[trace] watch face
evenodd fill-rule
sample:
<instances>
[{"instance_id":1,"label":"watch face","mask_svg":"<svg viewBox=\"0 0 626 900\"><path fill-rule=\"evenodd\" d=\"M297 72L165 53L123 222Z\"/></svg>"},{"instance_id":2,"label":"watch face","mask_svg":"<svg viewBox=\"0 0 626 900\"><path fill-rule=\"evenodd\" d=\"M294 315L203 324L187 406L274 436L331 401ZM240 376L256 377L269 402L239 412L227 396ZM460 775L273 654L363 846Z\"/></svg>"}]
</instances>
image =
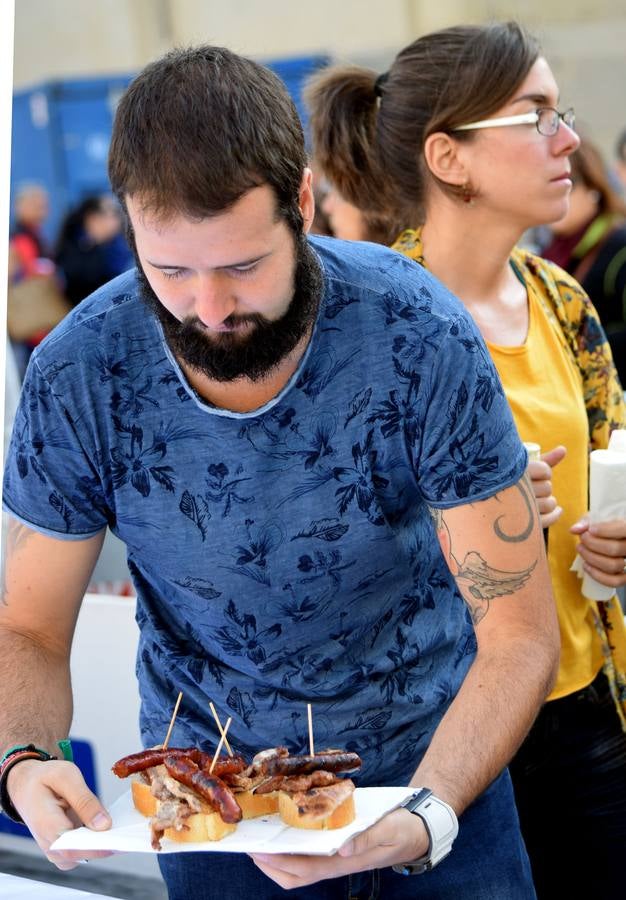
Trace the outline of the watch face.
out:
<instances>
[{"instance_id":1,"label":"watch face","mask_svg":"<svg viewBox=\"0 0 626 900\"><path fill-rule=\"evenodd\" d=\"M426 788L423 788L407 800L402 806L411 812L415 812L416 808L419 806L432 795L432 791Z\"/></svg>"}]
</instances>

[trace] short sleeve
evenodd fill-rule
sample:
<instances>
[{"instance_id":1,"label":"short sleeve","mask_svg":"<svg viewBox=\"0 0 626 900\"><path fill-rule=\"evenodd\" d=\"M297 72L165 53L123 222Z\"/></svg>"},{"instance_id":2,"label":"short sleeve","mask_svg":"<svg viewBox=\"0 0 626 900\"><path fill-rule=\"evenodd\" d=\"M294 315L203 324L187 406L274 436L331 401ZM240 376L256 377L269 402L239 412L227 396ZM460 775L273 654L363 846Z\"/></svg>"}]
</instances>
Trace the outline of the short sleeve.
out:
<instances>
[{"instance_id":1,"label":"short sleeve","mask_svg":"<svg viewBox=\"0 0 626 900\"><path fill-rule=\"evenodd\" d=\"M519 436L497 372L480 335L468 316L461 315L454 320L435 357L429 375L430 390L426 392L419 440L414 445L413 463L421 493L432 507L446 508L487 498L517 482L524 472L527 464L527 455Z\"/></svg>"},{"instance_id":2,"label":"short sleeve","mask_svg":"<svg viewBox=\"0 0 626 900\"><path fill-rule=\"evenodd\" d=\"M32 359L26 375L8 449L3 484L3 505L6 511L36 530L54 537L77 539L93 536L108 524L110 517L105 498L105 491L96 467L82 446L72 413L41 372L36 361Z\"/></svg>"}]
</instances>

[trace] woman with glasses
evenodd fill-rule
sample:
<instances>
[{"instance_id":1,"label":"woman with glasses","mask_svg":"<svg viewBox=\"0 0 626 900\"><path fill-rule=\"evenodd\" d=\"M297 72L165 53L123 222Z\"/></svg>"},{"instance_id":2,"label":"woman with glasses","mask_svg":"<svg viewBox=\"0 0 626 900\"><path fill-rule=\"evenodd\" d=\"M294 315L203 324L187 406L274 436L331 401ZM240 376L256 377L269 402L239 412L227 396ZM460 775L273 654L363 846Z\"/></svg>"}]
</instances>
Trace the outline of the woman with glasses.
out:
<instances>
[{"instance_id":1,"label":"woman with glasses","mask_svg":"<svg viewBox=\"0 0 626 900\"><path fill-rule=\"evenodd\" d=\"M332 68L314 78L307 91L318 168L346 199L364 210L402 219L407 227L392 246L429 269L457 295L476 321L499 372L522 439L540 445L545 453L528 467L544 528L549 530L548 553L562 636L561 664L556 684L512 766L518 808L539 897L623 897L626 882L621 857L626 840L626 631L618 600L599 605L582 596L580 580L569 568L578 552L594 578L615 588L626 584L626 521L588 526L588 449L606 447L612 429L626 427L626 411L610 351L594 309L577 282L555 266L515 247L528 228L556 221L566 213L571 186L569 157L578 147L573 110L560 111L557 84L534 39L514 22L484 27L457 27L422 36L400 52L384 76L358 67ZM476 403L489 404L489 397L476 396Z\"/></svg>"}]
</instances>

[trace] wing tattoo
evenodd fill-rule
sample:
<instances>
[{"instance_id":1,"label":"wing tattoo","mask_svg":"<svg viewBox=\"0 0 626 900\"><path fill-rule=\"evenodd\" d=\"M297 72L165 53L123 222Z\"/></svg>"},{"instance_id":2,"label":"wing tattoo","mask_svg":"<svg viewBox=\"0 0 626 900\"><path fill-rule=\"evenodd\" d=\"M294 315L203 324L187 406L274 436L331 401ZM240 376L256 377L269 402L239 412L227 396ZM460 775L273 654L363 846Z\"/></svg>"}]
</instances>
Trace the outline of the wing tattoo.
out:
<instances>
[{"instance_id":1,"label":"wing tattoo","mask_svg":"<svg viewBox=\"0 0 626 900\"><path fill-rule=\"evenodd\" d=\"M536 563L526 569L515 572L504 571L494 568L487 564L480 554L471 550L465 557L458 571L457 578L468 582L468 591L479 600L487 600L514 593L518 590L529 580Z\"/></svg>"}]
</instances>

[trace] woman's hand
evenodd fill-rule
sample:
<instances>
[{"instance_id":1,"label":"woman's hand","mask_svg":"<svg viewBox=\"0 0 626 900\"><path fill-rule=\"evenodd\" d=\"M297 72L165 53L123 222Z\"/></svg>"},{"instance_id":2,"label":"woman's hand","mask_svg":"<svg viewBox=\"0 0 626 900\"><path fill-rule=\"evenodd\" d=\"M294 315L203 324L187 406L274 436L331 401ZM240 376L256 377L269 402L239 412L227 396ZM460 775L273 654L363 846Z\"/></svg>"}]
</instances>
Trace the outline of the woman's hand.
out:
<instances>
[{"instance_id":1,"label":"woman's hand","mask_svg":"<svg viewBox=\"0 0 626 900\"><path fill-rule=\"evenodd\" d=\"M560 445L541 455L541 459L529 461L527 469L540 514L542 528L548 528L556 522L563 512L552 492L552 483L551 478L552 470L566 455L566 448Z\"/></svg>"},{"instance_id":2,"label":"woman's hand","mask_svg":"<svg viewBox=\"0 0 626 900\"><path fill-rule=\"evenodd\" d=\"M626 520L619 519L591 524L587 516L570 528L571 533L580 535L580 542L576 549L583 561L584 570L598 582L608 587L617 588L626 585Z\"/></svg>"},{"instance_id":3,"label":"woman's hand","mask_svg":"<svg viewBox=\"0 0 626 900\"><path fill-rule=\"evenodd\" d=\"M387 815L372 827L358 835L331 857L323 856L264 854L251 854L253 861L266 875L286 890L316 883L323 880L340 877L356 872L385 867L419 858L428 852L429 839L424 824L420 818L404 809L398 809Z\"/></svg>"},{"instance_id":4,"label":"woman's hand","mask_svg":"<svg viewBox=\"0 0 626 900\"><path fill-rule=\"evenodd\" d=\"M50 851L50 846L62 833L83 824L95 830L106 830L112 826L110 817L98 799L88 788L79 769L72 763L65 761L22 760L9 771L7 782L8 795L39 846L51 862L63 870L73 869L82 860L113 855L108 851Z\"/></svg>"}]
</instances>

